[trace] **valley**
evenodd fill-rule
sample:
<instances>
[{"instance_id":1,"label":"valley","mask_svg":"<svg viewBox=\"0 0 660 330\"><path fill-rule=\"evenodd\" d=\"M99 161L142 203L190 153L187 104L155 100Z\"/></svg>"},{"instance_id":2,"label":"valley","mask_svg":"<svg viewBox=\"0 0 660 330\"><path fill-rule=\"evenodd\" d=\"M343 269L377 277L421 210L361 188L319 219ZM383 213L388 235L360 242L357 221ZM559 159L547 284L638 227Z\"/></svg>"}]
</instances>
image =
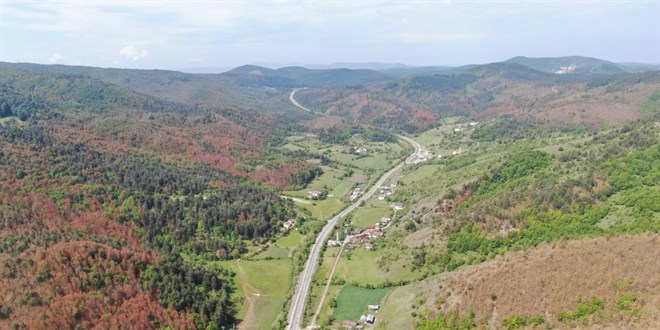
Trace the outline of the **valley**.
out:
<instances>
[{"instance_id":1,"label":"valley","mask_svg":"<svg viewBox=\"0 0 660 330\"><path fill-rule=\"evenodd\" d=\"M553 328L617 326L625 328L657 327L657 278L658 190L660 87L657 72L619 72L602 75L589 71L566 77L514 63L499 63L463 68L448 75L411 69L404 77L357 70L267 69L248 65L220 75L2 63L0 81L2 116L0 123L0 290L0 327L46 328L53 323L65 328L110 328L137 323L141 328L276 329L365 327L374 329Z\"/></svg>"}]
</instances>

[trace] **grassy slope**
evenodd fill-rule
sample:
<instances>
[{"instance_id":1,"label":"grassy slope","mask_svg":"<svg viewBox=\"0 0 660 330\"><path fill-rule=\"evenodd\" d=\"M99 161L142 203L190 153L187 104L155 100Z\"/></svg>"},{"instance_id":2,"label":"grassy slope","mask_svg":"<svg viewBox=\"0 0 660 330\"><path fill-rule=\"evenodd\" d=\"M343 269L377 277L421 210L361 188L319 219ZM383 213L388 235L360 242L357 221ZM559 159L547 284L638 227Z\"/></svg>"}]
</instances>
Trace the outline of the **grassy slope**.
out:
<instances>
[{"instance_id":1,"label":"grassy slope","mask_svg":"<svg viewBox=\"0 0 660 330\"><path fill-rule=\"evenodd\" d=\"M273 260L248 260L215 262L215 264L231 270L237 274L237 287L236 296L244 300L238 315L239 319L243 320L239 327L246 329L270 329L277 316L282 312L283 305L291 285L291 261L287 259L277 259ZM254 305L252 311L247 300L251 300Z\"/></svg>"}]
</instances>

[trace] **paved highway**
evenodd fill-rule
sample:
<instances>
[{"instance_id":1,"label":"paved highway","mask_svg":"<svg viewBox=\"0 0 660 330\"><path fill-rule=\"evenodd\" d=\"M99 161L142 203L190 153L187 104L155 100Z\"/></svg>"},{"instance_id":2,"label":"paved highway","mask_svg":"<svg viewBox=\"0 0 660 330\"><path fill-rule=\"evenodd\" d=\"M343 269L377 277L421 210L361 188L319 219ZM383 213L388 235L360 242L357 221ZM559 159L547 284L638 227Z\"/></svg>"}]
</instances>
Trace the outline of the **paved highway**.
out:
<instances>
[{"instance_id":1,"label":"paved highway","mask_svg":"<svg viewBox=\"0 0 660 330\"><path fill-rule=\"evenodd\" d=\"M405 136L396 136L410 144L415 148L415 152L405 160L381 176L375 184L364 194L352 204L335 216L331 218L318 235L312 247L304 268L299 277L288 315L288 324L287 329L292 330L297 330L301 328L301 324L304 314L306 300L309 294L312 279L316 270L321 251L324 243L332 232L339 219L344 217L360 206L360 202L365 201L374 195L383 184L387 180L407 163L411 163L418 158L424 149L415 141ZM295 101L294 96L296 90L294 89L290 95L291 102L296 106L306 111L311 111Z\"/></svg>"}]
</instances>

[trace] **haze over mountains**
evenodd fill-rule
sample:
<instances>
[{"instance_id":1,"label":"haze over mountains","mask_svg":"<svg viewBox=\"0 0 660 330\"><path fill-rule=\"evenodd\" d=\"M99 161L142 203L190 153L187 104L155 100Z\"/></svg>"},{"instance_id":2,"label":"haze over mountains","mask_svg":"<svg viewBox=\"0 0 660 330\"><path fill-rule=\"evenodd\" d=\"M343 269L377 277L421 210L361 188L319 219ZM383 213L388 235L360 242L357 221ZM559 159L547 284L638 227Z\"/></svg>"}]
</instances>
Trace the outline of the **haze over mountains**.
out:
<instances>
[{"instance_id":1,"label":"haze over mountains","mask_svg":"<svg viewBox=\"0 0 660 330\"><path fill-rule=\"evenodd\" d=\"M503 61L505 62L522 64L536 70L552 73L576 73L607 74L626 72L635 72L659 70L660 64L630 63L617 63L590 57L574 56L538 58L519 56ZM310 64L298 63L284 64L255 62L247 65L266 68L273 70L290 67L299 67L316 70L341 69L381 71L391 77L399 77L416 75L460 72L477 64L457 66L446 65L438 66L418 66L399 63L388 63L376 62L354 63ZM230 71L234 68L219 67L215 68L199 68L181 69L182 72L215 74Z\"/></svg>"}]
</instances>

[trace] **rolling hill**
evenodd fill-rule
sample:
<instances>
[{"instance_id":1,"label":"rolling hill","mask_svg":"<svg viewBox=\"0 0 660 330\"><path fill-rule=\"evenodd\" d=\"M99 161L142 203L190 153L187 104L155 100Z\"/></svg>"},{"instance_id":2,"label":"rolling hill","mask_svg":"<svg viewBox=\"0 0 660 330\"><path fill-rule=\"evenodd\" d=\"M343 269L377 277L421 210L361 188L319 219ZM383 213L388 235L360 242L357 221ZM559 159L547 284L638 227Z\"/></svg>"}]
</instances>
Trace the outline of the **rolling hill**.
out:
<instances>
[{"instance_id":1,"label":"rolling hill","mask_svg":"<svg viewBox=\"0 0 660 330\"><path fill-rule=\"evenodd\" d=\"M535 70L521 64L511 63L494 63L469 68L461 73L410 77L369 86L352 87L312 88L299 91L296 96L303 104L327 114L342 116L358 122L370 123L377 126L413 131L427 129L436 119L456 115L464 115L485 118L492 116L509 115L534 121L589 125L614 124L640 118L640 108L660 87L660 76L655 72L613 74L591 77L583 75L562 75Z\"/></svg>"}]
</instances>

